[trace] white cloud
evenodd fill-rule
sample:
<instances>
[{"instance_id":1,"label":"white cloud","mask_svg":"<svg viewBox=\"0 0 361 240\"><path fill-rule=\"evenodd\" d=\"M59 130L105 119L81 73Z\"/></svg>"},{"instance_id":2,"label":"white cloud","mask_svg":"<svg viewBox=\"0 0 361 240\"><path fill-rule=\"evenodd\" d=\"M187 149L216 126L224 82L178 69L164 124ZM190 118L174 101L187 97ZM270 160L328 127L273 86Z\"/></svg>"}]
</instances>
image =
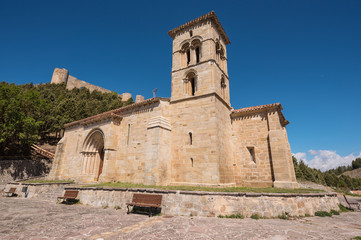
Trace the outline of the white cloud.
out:
<instances>
[{"instance_id":1,"label":"white cloud","mask_svg":"<svg viewBox=\"0 0 361 240\"><path fill-rule=\"evenodd\" d=\"M325 171L333 168L337 168L339 166L345 166L350 165L352 161L356 158L361 157L361 152L359 152L359 154L354 155L353 153L346 156L341 156L334 151L326 150L310 150L309 149L308 154L301 152L294 154L293 155L299 160L303 159L305 163L309 166L313 168L320 169L321 171ZM311 155L311 160L307 160L307 155Z\"/></svg>"},{"instance_id":2,"label":"white cloud","mask_svg":"<svg viewBox=\"0 0 361 240\"><path fill-rule=\"evenodd\" d=\"M293 154L291 155L295 156L298 161L303 160L305 161L306 159L306 153L300 152L299 153Z\"/></svg>"}]
</instances>

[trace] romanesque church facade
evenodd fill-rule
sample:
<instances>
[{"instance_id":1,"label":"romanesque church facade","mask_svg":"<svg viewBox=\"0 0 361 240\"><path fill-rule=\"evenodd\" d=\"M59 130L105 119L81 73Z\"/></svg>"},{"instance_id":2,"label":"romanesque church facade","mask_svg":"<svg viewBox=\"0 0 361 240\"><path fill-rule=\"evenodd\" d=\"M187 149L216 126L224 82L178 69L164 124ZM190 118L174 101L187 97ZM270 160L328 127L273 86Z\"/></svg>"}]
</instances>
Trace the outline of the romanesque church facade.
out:
<instances>
[{"instance_id":1,"label":"romanesque church facade","mask_svg":"<svg viewBox=\"0 0 361 240\"><path fill-rule=\"evenodd\" d=\"M83 183L113 181L159 185L243 186L262 187L270 186L289 188L296 188L297 184L286 129L288 122L282 113L282 107L280 103L244 108L235 110L231 107L229 91L229 79L227 71L227 46L230 42L215 13L211 12L169 31L173 41L172 85L170 98L153 98L74 122L66 124L64 136L58 144L53 166L49 175L49 179L72 179Z\"/></svg>"}]
</instances>

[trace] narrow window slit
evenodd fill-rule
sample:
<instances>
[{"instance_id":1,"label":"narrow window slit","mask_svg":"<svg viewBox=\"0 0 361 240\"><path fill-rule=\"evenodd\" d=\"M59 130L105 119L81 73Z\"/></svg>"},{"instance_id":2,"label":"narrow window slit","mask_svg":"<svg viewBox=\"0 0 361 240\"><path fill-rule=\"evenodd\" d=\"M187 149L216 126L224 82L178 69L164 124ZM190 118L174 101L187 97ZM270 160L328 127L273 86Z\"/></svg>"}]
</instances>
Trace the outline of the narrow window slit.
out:
<instances>
[{"instance_id":1,"label":"narrow window slit","mask_svg":"<svg viewBox=\"0 0 361 240\"><path fill-rule=\"evenodd\" d=\"M254 147L247 147L248 150L250 154L251 158L251 159L255 164L256 162Z\"/></svg>"},{"instance_id":2,"label":"narrow window slit","mask_svg":"<svg viewBox=\"0 0 361 240\"><path fill-rule=\"evenodd\" d=\"M127 145L129 145L130 131L130 124L128 124L128 132L127 141Z\"/></svg>"}]
</instances>

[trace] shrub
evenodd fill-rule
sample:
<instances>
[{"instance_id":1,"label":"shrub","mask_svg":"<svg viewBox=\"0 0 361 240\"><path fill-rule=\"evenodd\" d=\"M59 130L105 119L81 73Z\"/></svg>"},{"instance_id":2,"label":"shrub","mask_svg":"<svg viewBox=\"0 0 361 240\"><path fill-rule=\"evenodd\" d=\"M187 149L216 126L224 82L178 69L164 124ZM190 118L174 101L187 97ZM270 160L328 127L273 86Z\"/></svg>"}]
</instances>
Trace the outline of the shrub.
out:
<instances>
[{"instance_id":1,"label":"shrub","mask_svg":"<svg viewBox=\"0 0 361 240\"><path fill-rule=\"evenodd\" d=\"M335 210L331 210L330 213L333 215L340 215L340 213L339 212Z\"/></svg>"},{"instance_id":2,"label":"shrub","mask_svg":"<svg viewBox=\"0 0 361 240\"><path fill-rule=\"evenodd\" d=\"M289 216L284 213L283 214L278 216L279 220L280 219L288 220L289 218Z\"/></svg>"},{"instance_id":3,"label":"shrub","mask_svg":"<svg viewBox=\"0 0 361 240\"><path fill-rule=\"evenodd\" d=\"M341 204L338 204L340 211L341 212L348 212L353 211L353 210L346 207Z\"/></svg>"},{"instance_id":4,"label":"shrub","mask_svg":"<svg viewBox=\"0 0 361 240\"><path fill-rule=\"evenodd\" d=\"M306 215L305 213L305 217L311 217L311 215L307 213Z\"/></svg>"},{"instance_id":5,"label":"shrub","mask_svg":"<svg viewBox=\"0 0 361 240\"><path fill-rule=\"evenodd\" d=\"M324 211L317 211L316 213L315 211L315 216L324 217L330 217L333 215L331 213Z\"/></svg>"},{"instance_id":6,"label":"shrub","mask_svg":"<svg viewBox=\"0 0 361 240\"><path fill-rule=\"evenodd\" d=\"M257 214L252 214L251 217L252 219L256 219L256 220L260 219L260 216Z\"/></svg>"},{"instance_id":7,"label":"shrub","mask_svg":"<svg viewBox=\"0 0 361 240\"><path fill-rule=\"evenodd\" d=\"M245 217L240 213L236 213L238 214L226 215L220 215L217 217L222 218L235 218L242 219Z\"/></svg>"}]
</instances>

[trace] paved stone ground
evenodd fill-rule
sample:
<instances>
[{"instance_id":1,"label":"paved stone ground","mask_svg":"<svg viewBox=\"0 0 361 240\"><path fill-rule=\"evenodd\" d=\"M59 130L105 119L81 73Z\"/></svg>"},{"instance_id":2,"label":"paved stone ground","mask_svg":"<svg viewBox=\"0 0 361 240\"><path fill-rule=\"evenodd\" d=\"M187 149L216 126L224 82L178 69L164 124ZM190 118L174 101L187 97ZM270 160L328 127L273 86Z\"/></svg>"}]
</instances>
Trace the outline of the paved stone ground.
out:
<instances>
[{"instance_id":1,"label":"paved stone ground","mask_svg":"<svg viewBox=\"0 0 361 240\"><path fill-rule=\"evenodd\" d=\"M145 215L133 214L127 215L124 210L106 209L80 205L81 204L71 205L56 204L52 202L31 199L11 198L0 197L0 239L27 239L31 240L40 239L167 239L350 239L356 236L361 236L361 212L346 213L336 216L324 218L316 217L303 218L294 220L268 219L255 220L251 219L227 219L196 217L165 217L160 216L149 218Z\"/></svg>"}]
</instances>

